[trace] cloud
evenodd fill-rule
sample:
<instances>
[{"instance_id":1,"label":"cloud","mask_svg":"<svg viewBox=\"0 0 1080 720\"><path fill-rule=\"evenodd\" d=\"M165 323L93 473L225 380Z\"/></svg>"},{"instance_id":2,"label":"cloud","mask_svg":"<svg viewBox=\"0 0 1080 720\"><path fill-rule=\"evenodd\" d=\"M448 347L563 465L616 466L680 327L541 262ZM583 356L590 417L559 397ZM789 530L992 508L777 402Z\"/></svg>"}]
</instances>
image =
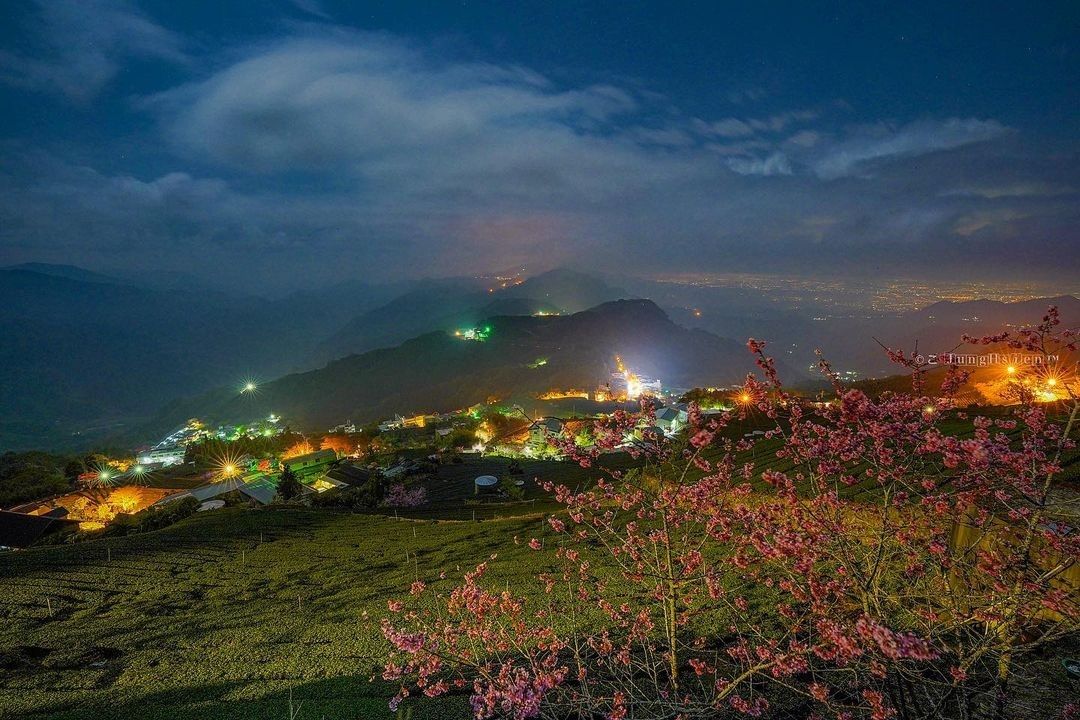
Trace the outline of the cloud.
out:
<instances>
[{"instance_id":1,"label":"cloud","mask_svg":"<svg viewBox=\"0 0 1080 720\"><path fill-rule=\"evenodd\" d=\"M977 197L993 200L1003 198L1049 197L1080 194L1080 188L1073 186L1036 180L1028 180L996 185L979 185L953 189L943 192L942 196Z\"/></svg>"},{"instance_id":2,"label":"cloud","mask_svg":"<svg viewBox=\"0 0 1080 720\"><path fill-rule=\"evenodd\" d=\"M686 147L694 144L694 138L687 132L681 128L673 127L654 128L648 127L627 129L627 137L646 145L651 144L675 148L680 147Z\"/></svg>"},{"instance_id":3,"label":"cloud","mask_svg":"<svg viewBox=\"0 0 1080 720\"><path fill-rule=\"evenodd\" d=\"M709 123L699 120L695 122L695 127L704 134L712 135L727 138L734 138L747 137L754 134L754 129L747 123L741 120L734 118L727 118Z\"/></svg>"},{"instance_id":4,"label":"cloud","mask_svg":"<svg viewBox=\"0 0 1080 720\"><path fill-rule=\"evenodd\" d=\"M26 155L8 154L10 175L0 175L0 255L13 262L32 257L51 262L73 262L101 267L115 266L119 257L124 271L192 270L233 286L255 289L262 283L279 281L282 266L321 277L340 276L346 267L378 266L402 272L405 263L415 261L408 233L395 225L393 218L358 212L356 197L347 193L310 193L242 189L221 178L197 177L177 170L146 179L124 174L111 175L46 154L33 153Z\"/></svg>"},{"instance_id":5,"label":"cloud","mask_svg":"<svg viewBox=\"0 0 1080 720\"><path fill-rule=\"evenodd\" d=\"M555 90L544 78L520 68L485 64L439 62L410 45L373 34L350 34L290 40L264 48L207 79L148 98L143 105L161 115L167 135L181 152L220 163L264 171L336 169L368 174L400 162L404 156L417 153L471 153L466 164L500 144L536 138L557 144L568 139L567 132L590 138L612 118L634 112L638 102L625 91L605 84L570 90Z\"/></svg>"},{"instance_id":6,"label":"cloud","mask_svg":"<svg viewBox=\"0 0 1080 720\"><path fill-rule=\"evenodd\" d=\"M758 175L762 176L791 175L793 171L789 160L783 153L774 152L763 158L732 158L727 161L727 166L740 175Z\"/></svg>"},{"instance_id":7,"label":"cloud","mask_svg":"<svg viewBox=\"0 0 1080 720\"><path fill-rule=\"evenodd\" d=\"M1026 218L1027 214L1008 208L999 210L977 212L957 218L954 225L954 231L959 235L967 237L975 234L987 228Z\"/></svg>"},{"instance_id":8,"label":"cloud","mask_svg":"<svg viewBox=\"0 0 1080 720\"><path fill-rule=\"evenodd\" d=\"M1070 195L988 196L988 192L956 192L1016 187L1036 179L1062 187L1080 187L1073 158L1039 154L994 120L926 120L899 126L872 123L844 128L802 109L738 121L754 132L696 121L655 92L610 84L567 85L520 66L461 60L400 37L319 26L288 27L294 35L232 49L199 65L211 69L183 84L143 98L135 106L156 121L147 131L161 133L151 165L82 167L50 156L19 159L20 144L0 145L0 259L90 263L107 270L109 257L127 267L189 269L195 257L202 271L235 284L280 283L282 266L308 278L336 279L377 270L383 276L464 274L525 263L533 270L561 262L645 272L665 267L811 271L851 261L865 268L920 257L912 248L1009 246L1021 235L1031 255L1075 241L1080 218ZM974 228L981 217L991 222L964 236L957 229Z\"/></svg>"},{"instance_id":9,"label":"cloud","mask_svg":"<svg viewBox=\"0 0 1080 720\"><path fill-rule=\"evenodd\" d=\"M870 161L900 157L914 157L933 152L952 149L975 143L984 142L1004 136L1010 130L995 120L951 118L943 121L927 120L913 122L896 129L881 125L859 128L849 138L830 147L827 152L814 163L814 172L823 179L833 179L857 173Z\"/></svg>"},{"instance_id":10,"label":"cloud","mask_svg":"<svg viewBox=\"0 0 1080 720\"><path fill-rule=\"evenodd\" d=\"M302 12L328 21L333 19L331 15L327 12L319 0L289 0L295 7Z\"/></svg>"},{"instance_id":11,"label":"cloud","mask_svg":"<svg viewBox=\"0 0 1080 720\"><path fill-rule=\"evenodd\" d=\"M821 115L820 111L808 109L788 112L778 114L762 119L753 119L749 121L750 126L756 130L776 133L782 131L790 125L795 123L811 121L817 119Z\"/></svg>"},{"instance_id":12,"label":"cloud","mask_svg":"<svg viewBox=\"0 0 1080 720\"><path fill-rule=\"evenodd\" d=\"M752 88L741 90L736 90L728 93L727 98L731 103L739 105L740 104L756 102L762 100L770 94L763 88Z\"/></svg>"},{"instance_id":13,"label":"cloud","mask_svg":"<svg viewBox=\"0 0 1080 720\"><path fill-rule=\"evenodd\" d=\"M786 142L800 147L809 148L815 146L822 138L821 134L815 131L809 130L802 130L789 137Z\"/></svg>"},{"instance_id":14,"label":"cloud","mask_svg":"<svg viewBox=\"0 0 1080 720\"><path fill-rule=\"evenodd\" d=\"M140 11L122 0L37 0L36 10L27 21L26 37L38 52L30 55L0 50L0 81L10 85L61 95L73 102L82 104L90 101L117 75L123 62L129 58L153 59L174 63L187 62L180 37L156 23Z\"/></svg>"},{"instance_id":15,"label":"cloud","mask_svg":"<svg viewBox=\"0 0 1080 720\"><path fill-rule=\"evenodd\" d=\"M745 120L731 117L709 122L695 118L693 125L696 131L704 135L731 139L738 138L746 138L761 133L777 133L782 131L790 125L815 120L821 116L821 111L812 109L805 109L780 113L764 118L749 118Z\"/></svg>"}]
</instances>

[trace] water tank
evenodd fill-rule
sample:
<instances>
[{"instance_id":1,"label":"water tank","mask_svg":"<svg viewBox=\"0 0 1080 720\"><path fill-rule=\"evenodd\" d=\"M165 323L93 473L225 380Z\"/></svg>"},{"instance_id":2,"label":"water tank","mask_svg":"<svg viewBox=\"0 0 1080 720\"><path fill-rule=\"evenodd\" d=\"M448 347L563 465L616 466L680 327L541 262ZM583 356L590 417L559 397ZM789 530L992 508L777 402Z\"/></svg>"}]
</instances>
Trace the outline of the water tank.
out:
<instances>
[{"instance_id":1,"label":"water tank","mask_svg":"<svg viewBox=\"0 0 1080 720\"><path fill-rule=\"evenodd\" d=\"M475 492L495 490L499 482L497 477L489 475L484 475L474 478Z\"/></svg>"}]
</instances>

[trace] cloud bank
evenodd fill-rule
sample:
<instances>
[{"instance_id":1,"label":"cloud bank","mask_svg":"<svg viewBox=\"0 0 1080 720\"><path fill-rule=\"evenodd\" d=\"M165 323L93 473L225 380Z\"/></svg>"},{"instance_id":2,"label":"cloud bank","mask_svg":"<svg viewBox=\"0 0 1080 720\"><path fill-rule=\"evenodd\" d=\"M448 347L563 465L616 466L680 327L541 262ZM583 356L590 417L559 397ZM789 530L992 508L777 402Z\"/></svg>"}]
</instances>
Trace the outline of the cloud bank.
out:
<instances>
[{"instance_id":1,"label":"cloud bank","mask_svg":"<svg viewBox=\"0 0 1080 720\"><path fill-rule=\"evenodd\" d=\"M87 104L116 76L125 60L132 57L153 59L175 64L187 63L181 37L159 25L138 9L123 0L37 0L31 12L28 39L36 48L35 55L0 49L0 82L60 95L77 104Z\"/></svg>"},{"instance_id":2,"label":"cloud bank","mask_svg":"<svg viewBox=\"0 0 1080 720\"><path fill-rule=\"evenodd\" d=\"M527 264L536 269L570 261L618 270L701 269L849 270L921 264L942 271L947 262L926 261L931 253L961 261L966 251L1000 264L1022 237L1030 261L1062 268L1061 251L1076 240L1078 171L1072 156L1042 152L996 118L952 117L852 122L850 103L833 97L814 107L752 113L761 95L738 94L737 114L709 119L684 113L670 97L626 83L568 84L518 65L458 59L404 37L322 26L292 26L287 36L233 49L200 63L188 82L132 100L133 113L149 121L168 170L151 173L105 171L9 143L4 152L10 170L0 178L0 236L11 259L82 257L107 266L109 258L146 266L205 260L210 271L248 283L267 282L285 266L326 278L376 271L381 275L441 275ZM0 56L9 73L21 66L27 84L85 103L109 81L124 57L137 55L184 63L183 41L129 7L110 4L120 15L116 31L94 24L93 40L48 45L43 59ZM50 24L54 37L62 37L78 6L61 4ZM97 70L86 75L74 58L98 58Z\"/></svg>"}]
</instances>

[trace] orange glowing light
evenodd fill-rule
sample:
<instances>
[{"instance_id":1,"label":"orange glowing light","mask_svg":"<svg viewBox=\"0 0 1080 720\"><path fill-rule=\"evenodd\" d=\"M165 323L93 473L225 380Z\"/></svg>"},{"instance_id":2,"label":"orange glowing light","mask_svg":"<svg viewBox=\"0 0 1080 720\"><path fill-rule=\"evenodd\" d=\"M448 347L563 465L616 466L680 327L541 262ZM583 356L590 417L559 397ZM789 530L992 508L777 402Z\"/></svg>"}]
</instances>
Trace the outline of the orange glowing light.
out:
<instances>
[{"instance_id":1,"label":"orange glowing light","mask_svg":"<svg viewBox=\"0 0 1080 720\"><path fill-rule=\"evenodd\" d=\"M282 456L282 459L290 459L294 457L311 453L314 451L313 446L306 440L298 442L286 449Z\"/></svg>"},{"instance_id":2,"label":"orange glowing light","mask_svg":"<svg viewBox=\"0 0 1080 720\"><path fill-rule=\"evenodd\" d=\"M333 450L339 455L348 455L356 450L356 443L349 440L348 438L340 436L333 436L327 435L320 441L320 450Z\"/></svg>"},{"instance_id":3,"label":"orange glowing light","mask_svg":"<svg viewBox=\"0 0 1080 720\"><path fill-rule=\"evenodd\" d=\"M581 399L588 399L589 395L588 391L580 389L571 388L566 390L554 389L548 391L537 395L537 399L542 400Z\"/></svg>"},{"instance_id":4,"label":"orange glowing light","mask_svg":"<svg viewBox=\"0 0 1080 720\"><path fill-rule=\"evenodd\" d=\"M126 487L118 489L111 493L107 500L107 504L114 506L119 512L130 513L138 509L143 504L142 497L136 488Z\"/></svg>"},{"instance_id":5,"label":"orange glowing light","mask_svg":"<svg viewBox=\"0 0 1080 720\"><path fill-rule=\"evenodd\" d=\"M1012 365L1008 365L1006 369L1006 373L1010 375L1015 375L1017 371L1016 367Z\"/></svg>"}]
</instances>

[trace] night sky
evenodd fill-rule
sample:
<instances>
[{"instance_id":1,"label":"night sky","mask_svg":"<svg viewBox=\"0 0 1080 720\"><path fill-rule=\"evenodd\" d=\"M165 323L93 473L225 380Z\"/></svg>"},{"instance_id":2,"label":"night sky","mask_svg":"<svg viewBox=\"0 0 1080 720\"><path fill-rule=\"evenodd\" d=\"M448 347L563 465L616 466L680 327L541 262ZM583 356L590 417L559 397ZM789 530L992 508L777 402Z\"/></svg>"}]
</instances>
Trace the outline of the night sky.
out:
<instances>
[{"instance_id":1,"label":"night sky","mask_svg":"<svg viewBox=\"0 0 1080 720\"><path fill-rule=\"evenodd\" d=\"M489 272L524 265L534 272L560 265L631 272L740 271L949 278L1075 278L1080 272L1080 3L762 3L340 2L309 0L275 3L67 0L11 1L0 12L0 262L72 263L103 272L178 272L242 288L366 276L376 279Z\"/></svg>"}]
</instances>

